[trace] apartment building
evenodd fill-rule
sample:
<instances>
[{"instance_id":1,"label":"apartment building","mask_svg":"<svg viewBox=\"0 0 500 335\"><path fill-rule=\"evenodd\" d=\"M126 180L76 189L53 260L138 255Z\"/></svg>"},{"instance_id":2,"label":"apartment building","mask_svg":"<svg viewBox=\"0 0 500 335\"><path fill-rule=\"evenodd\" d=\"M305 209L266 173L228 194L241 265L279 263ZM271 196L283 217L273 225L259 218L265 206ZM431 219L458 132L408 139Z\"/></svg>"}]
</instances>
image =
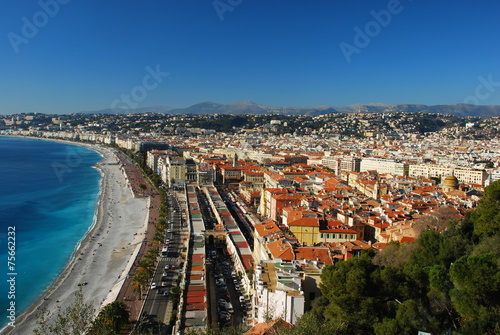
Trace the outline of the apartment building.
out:
<instances>
[{"instance_id":1,"label":"apartment building","mask_svg":"<svg viewBox=\"0 0 500 335\"><path fill-rule=\"evenodd\" d=\"M262 261L256 267L254 279L254 314L255 318L259 323L264 322L268 319L274 319L281 318L291 324L296 324L298 320L304 313L305 301L303 293L301 289L301 277L294 267L291 263L283 263L280 258L275 260Z\"/></svg>"},{"instance_id":2,"label":"apartment building","mask_svg":"<svg viewBox=\"0 0 500 335\"><path fill-rule=\"evenodd\" d=\"M362 158L360 165L360 172L376 170L380 174L391 174L399 176L408 176L408 172L409 166L407 163L403 163L392 160L383 159L379 158Z\"/></svg>"},{"instance_id":3,"label":"apartment building","mask_svg":"<svg viewBox=\"0 0 500 335\"><path fill-rule=\"evenodd\" d=\"M211 165L206 163L201 163L197 165L197 181L198 185L212 185L215 180L215 172Z\"/></svg>"},{"instance_id":4,"label":"apartment building","mask_svg":"<svg viewBox=\"0 0 500 335\"><path fill-rule=\"evenodd\" d=\"M417 177L421 176L425 178L443 178L449 176L455 176L461 184L478 184L484 186L486 180L488 176L485 170L466 168L459 168L442 166L438 165L424 164L409 164L409 177Z\"/></svg>"}]
</instances>

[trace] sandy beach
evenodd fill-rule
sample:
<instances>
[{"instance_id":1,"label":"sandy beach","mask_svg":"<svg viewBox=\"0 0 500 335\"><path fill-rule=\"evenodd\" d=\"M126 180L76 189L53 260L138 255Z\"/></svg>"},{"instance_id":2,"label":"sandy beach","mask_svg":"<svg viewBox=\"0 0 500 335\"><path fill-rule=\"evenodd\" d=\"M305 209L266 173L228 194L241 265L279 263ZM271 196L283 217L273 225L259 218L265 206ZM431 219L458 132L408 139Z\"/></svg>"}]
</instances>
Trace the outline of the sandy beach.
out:
<instances>
[{"instance_id":1,"label":"sandy beach","mask_svg":"<svg viewBox=\"0 0 500 335\"><path fill-rule=\"evenodd\" d=\"M32 334L36 326L36 311L40 308L46 308L53 317L73 303L76 291L82 289L85 301L92 304L97 313L103 304L114 301L145 236L148 223L148 216L149 198L134 198L115 156L111 148L100 146L61 141L73 145L82 145L99 152L104 158L97 166L102 172L101 191L97 214L97 219L93 228L84 238L74 256L63 272L40 300L33 305L22 315L18 316L14 328L9 327L0 334ZM83 283L88 283L82 286L78 285Z\"/></svg>"}]
</instances>

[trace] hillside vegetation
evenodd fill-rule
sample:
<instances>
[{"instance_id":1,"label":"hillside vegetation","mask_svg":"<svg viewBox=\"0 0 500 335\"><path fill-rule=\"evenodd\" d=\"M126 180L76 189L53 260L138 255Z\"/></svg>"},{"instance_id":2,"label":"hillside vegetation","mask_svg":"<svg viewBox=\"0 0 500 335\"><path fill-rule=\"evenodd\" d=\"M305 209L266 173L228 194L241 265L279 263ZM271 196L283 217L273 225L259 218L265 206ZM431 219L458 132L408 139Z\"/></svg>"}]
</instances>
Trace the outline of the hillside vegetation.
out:
<instances>
[{"instance_id":1,"label":"hillside vegetation","mask_svg":"<svg viewBox=\"0 0 500 335\"><path fill-rule=\"evenodd\" d=\"M378 254L371 252L325 268L322 274L321 292L323 296L313 302L313 309L306 314L291 334L415 334L420 331L436 334L500 334L500 180L485 188L485 193L476 210L462 220L448 222L446 232L426 231L412 244L391 244Z\"/></svg>"}]
</instances>

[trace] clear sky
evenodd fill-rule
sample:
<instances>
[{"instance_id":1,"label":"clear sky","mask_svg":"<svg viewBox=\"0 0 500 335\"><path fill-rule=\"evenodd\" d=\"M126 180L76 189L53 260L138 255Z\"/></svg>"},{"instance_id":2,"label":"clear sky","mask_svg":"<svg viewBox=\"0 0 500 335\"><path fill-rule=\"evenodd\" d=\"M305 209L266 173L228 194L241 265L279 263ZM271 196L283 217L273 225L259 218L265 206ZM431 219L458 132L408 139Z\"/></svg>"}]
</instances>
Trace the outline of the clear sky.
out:
<instances>
[{"instance_id":1,"label":"clear sky","mask_svg":"<svg viewBox=\"0 0 500 335\"><path fill-rule=\"evenodd\" d=\"M344 106L357 103L417 103L430 105L469 102L484 105L500 105L500 2L496 0L475 1L385 0L174 0L1 0L0 8L0 114L25 112L66 113L129 106L145 107L159 105L175 107L186 107L202 101L225 103L248 100L276 107Z\"/></svg>"}]
</instances>

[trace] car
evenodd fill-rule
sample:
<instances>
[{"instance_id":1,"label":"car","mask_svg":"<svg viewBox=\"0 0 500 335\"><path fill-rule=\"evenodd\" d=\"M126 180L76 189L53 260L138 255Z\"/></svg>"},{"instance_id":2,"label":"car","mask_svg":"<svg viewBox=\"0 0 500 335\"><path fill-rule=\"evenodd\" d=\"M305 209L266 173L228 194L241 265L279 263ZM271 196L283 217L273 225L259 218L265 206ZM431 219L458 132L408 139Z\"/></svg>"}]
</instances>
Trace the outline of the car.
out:
<instances>
[{"instance_id":1,"label":"car","mask_svg":"<svg viewBox=\"0 0 500 335\"><path fill-rule=\"evenodd\" d=\"M173 233L173 230L171 229L167 229L168 234L169 233Z\"/></svg>"},{"instance_id":2,"label":"car","mask_svg":"<svg viewBox=\"0 0 500 335\"><path fill-rule=\"evenodd\" d=\"M226 300L221 298L220 300L219 298L219 304L224 304L225 305L227 301Z\"/></svg>"},{"instance_id":3,"label":"car","mask_svg":"<svg viewBox=\"0 0 500 335\"><path fill-rule=\"evenodd\" d=\"M156 283L154 281L151 285L151 289L156 289L157 287Z\"/></svg>"},{"instance_id":4,"label":"car","mask_svg":"<svg viewBox=\"0 0 500 335\"><path fill-rule=\"evenodd\" d=\"M240 303L244 303L245 301L245 300L244 296L239 296L239 299Z\"/></svg>"},{"instance_id":5,"label":"car","mask_svg":"<svg viewBox=\"0 0 500 335\"><path fill-rule=\"evenodd\" d=\"M173 265L171 265L170 269L174 270L177 268Z\"/></svg>"},{"instance_id":6,"label":"car","mask_svg":"<svg viewBox=\"0 0 500 335\"><path fill-rule=\"evenodd\" d=\"M165 270L162 274L163 278L164 277L168 276L168 272L166 271Z\"/></svg>"},{"instance_id":7,"label":"car","mask_svg":"<svg viewBox=\"0 0 500 335\"><path fill-rule=\"evenodd\" d=\"M236 290L240 290L240 285L239 284L235 284L234 286Z\"/></svg>"},{"instance_id":8,"label":"car","mask_svg":"<svg viewBox=\"0 0 500 335\"><path fill-rule=\"evenodd\" d=\"M165 264L164 270L166 270L170 269L170 265L168 263L166 266Z\"/></svg>"}]
</instances>

